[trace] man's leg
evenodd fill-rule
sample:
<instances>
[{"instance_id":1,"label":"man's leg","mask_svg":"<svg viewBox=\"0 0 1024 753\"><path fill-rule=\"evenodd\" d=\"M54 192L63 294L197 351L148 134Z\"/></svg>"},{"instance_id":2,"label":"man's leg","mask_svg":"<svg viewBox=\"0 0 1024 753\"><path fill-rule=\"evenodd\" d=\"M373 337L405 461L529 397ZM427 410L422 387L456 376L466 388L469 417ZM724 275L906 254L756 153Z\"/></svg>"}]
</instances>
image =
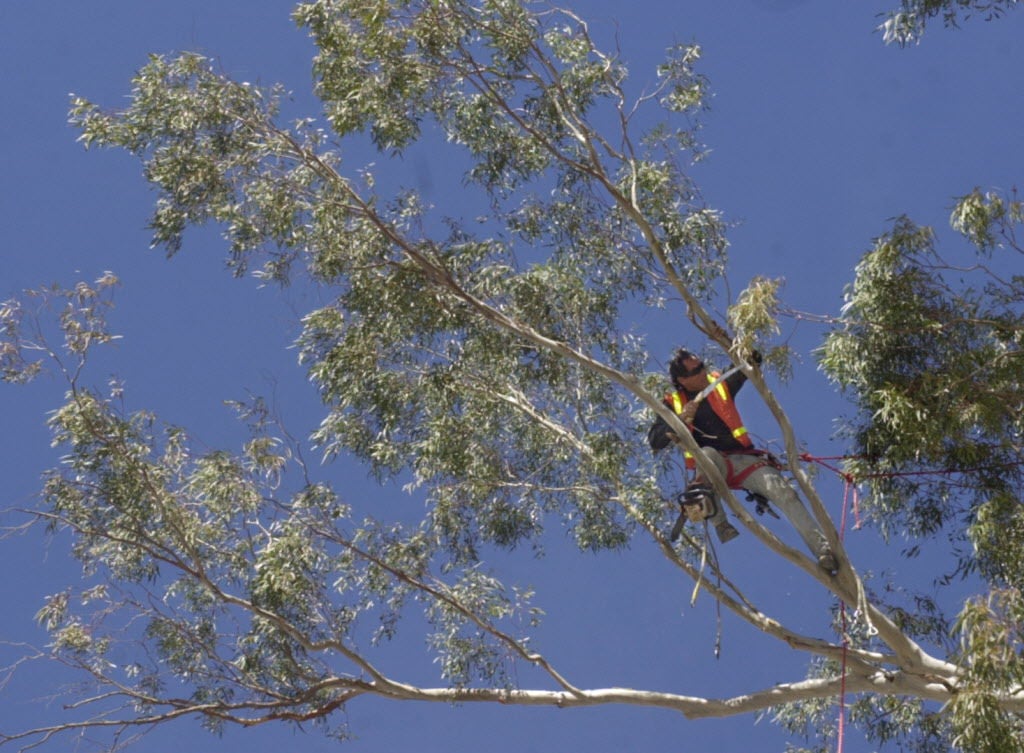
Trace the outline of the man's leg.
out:
<instances>
[{"instance_id":1,"label":"man's leg","mask_svg":"<svg viewBox=\"0 0 1024 753\"><path fill-rule=\"evenodd\" d=\"M714 515L707 520L714 526L719 539L723 544L739 536L739 532L728 520L724 502L712 491L716 510ZM727 477L728 469L725 459L718 451L712 448L702 448L701 452L714 464L723 478ZM705 478L703 482L711 489L711 484Z\"/></svg>"},{"instance_id":2,"label":"man's leg","mask_svg":"<svg viewBox=\"0 0 1024 753\"><path fill-rule=\"evenodd\" d=\"M743 482L743 487L747 490L762 495L782 511L804 541L808 548L816 557L820 566L831 573L835 573L837 569L837 561L824 535L790 484L778 470L770 466L763 466L750 474ZM759 462L758 457L732 456L734 474L738 473L754 462Z\"/></svg>"}]
</instances>

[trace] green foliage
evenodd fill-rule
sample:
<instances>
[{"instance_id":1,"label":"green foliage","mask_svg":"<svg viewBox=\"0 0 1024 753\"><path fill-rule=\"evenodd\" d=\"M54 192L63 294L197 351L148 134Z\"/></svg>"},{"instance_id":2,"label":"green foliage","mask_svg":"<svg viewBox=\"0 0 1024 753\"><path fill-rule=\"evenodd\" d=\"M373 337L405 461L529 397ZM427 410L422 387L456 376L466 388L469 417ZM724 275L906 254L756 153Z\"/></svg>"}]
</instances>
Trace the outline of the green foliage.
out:
<instances>
[{"instance_id":1,"label":"green foliage","mask_svg":"<svg viewBox=\"0 0 1024 753\"><path fill-rule=\"evenodd\" d=\"M777 322L781 281L758 277L753 280L746 290L742 291L728 311L728 319L735 333L733 343L739 357L748 360L757 348L757 344L768 340L779 331Z\"/></svg>"},{"instance_id":2,"label":"green foliage","mask_svg":"<svg viewBox=\"0 0 1024 753\"><path fill-rule=\"evenodd\" d=\"M251 433L239 452L200 450L183 429L162 425L148 412L123 413L123 388L115 383L107 395L78 387L77 379L92 348L112 340L104 316L112 276L105 276L97 287L52 288L34 296L55 310L64 341L61 351L50 351L40 324L21 313L5 331L8 354L33 349L76 358L65 370L72 388L48 422L64 461L45 477L38 515L53 532L72 532L73 552L94 585L49 596L36 618L51 637L51 652L69 665L84 668L106 692L101 697L155 718L184 708L211 709L203 723L215 730L247 709L269 720L320 719L347 699L348 681L331 682L335 651L351 659L356 675L369 667L359 656L366 646L395 636L413 594L422 602L423 618L436 625L435 648L446 677L455 685L471 678L494 682L511 642L495 625L536 625L537 611L529 606L529 594L508 595L500 584L471 567L450 587L434 574L438 539L424 530L409 532L370 521L358 525L330 486L310 481L288 436L280 432L263 401L234 404ZM137 662L120 667L106 658L140 642L148 646ZM40 371L34 362L12 357L13 381L22 381Z\"/></svg>"},{"instance_id":3,"label":"green foliage","mask_svg":"<svg viewBox=\"0 0 1024 753\"><path fill-rule=\"evenodd\" d=\"M113 304L113 294L119 284L117 277L110 272L106 272L92 284L80 282L72 290L54 286L28 291L21 297L0 302L0 374L5 382L20 384L29 382L41 373L47 362L56 367L71 381L84 365L87 353L91 347L106 344L118 338L106 326L106 314ZM42 312L50 313L59 327L56 333L44 331ZM62 347L49 344L55 335L62 339Z\"/></svg>"},{"instance_id":4,"label":"green foliage","mask_svg":"<svg viewBox=\"0 0 1024 753\"><path fill-rule=\"evenodd\" d=\"M848 288L842 324L831 333L820 353L822 367L854 400L860 412L848 427L858 459L849 467L855 476L869 479L873 494L867 507L886 530L904 530L913 535L930 535L968 515L976 523L966 528L977 547L975 556L965 555L960 566L969 569L980 567L990 578L1006 577L1015 546L1010 546L1012 527L986 525L981 510L998 505L1001 498L1017 499L1021 475L1021 422L1020 345L1024 330L1020 277L1003 277L980 265L971 268L975 278L943 261L935 252L932 232L903 218L897 221L892 232L880 238L858 267L856 281ZM954 222L970 238L983 240L983 253L1015 254L1020 251L1012 246L997 247L985 239L996 237L987 227L1010 218L1009 212L983 210L973 194L954 212ZM925 470L940 471L931 475L916 475Z\"/></svg>"},{"instance_id":5,"label":"green foliage","mask_svg":"<svg viewBox=\"0 0 1024 753\"><path fill-rule=\"evenodd\" d=\"M822 368L852 398L858 410L846 427L857 457L846 468L872 492L863 508L885 533L899 533L911 539L944 533L955 543L960 573L979 573L991 585L988 595L967 602L950 633L962 644L958 664L965 670L943 724L949 728L941 735L962 751L1021 751L1019 720L1002 709L997 696L1019 685L1021 552L1024 545L1020 500L1023 460L1021 453L1021 344L1024 337L1023 278L1013 272L1022 251L1014 234L1023 217L1017 199L975 191L959 200L951 216L951 226L975 247L975 264L952 264L937 255L934 232L901 217L865 256L847 293L843 316L820 352ZM931 608L922 613L919 596L914 610L891 609L902 628L940 642L948 630ZM925 732L928 715L914 722Z\"/></svg>"},{"instance_id":6,"label":"green foliage","mask_svg":"<svg viewBox=\"0 0 1024 753\"><path fill-rule=\"evenodd\" d=\"M219 708L206 718L213 729L249 714L298 721L323 717L381 677L365 657L370 648L398 638L402 623L418 606L444 679L453 686L509 687L512 661L533 660L524 648L538 615L526 592L504 588L479 562L488 547L538 546L545 527L563 525L585 551L624 547L639 525L656 527L664 513L636 427L642 421L644 342L629 327L629 307L673 295L663 270L708 297L723 269L725 244L718 214L703 206L680 160L699 157L695 131L707 84L695 70L700 49L680 46L659 71L658 90L630 102L625 67L597 47L584 23L568 12L535 12L517 2L360 2L323 0L299 5L293 16L318 45L313 76L330 125L278 123L280 91L231 81L200 55L152 56L134 78L127 107L110 112L76 95L70 117L86 147L119 147L137 156L157 193L152 242L173 256L183 248L186 228L212 222L224 233L234 274L319 287L325 305L306 314L296 346L326 409L313 441L328 459L344 453L364 460L379 479L398 479L427 504L425 520L413 527L370 516L360 522L330 486L311 478L300 453L260 401L234 405L251 433L238 451L200 449L184 430L121 408L122 387L105 394L78 384L88 348L109 339L93 288L50 294L69 303L60 323L76 368L65 370L72 390L49 422L66 461L46 477L41 514L55 531L72 531L74 551L90 577L115 587L103 598L59 594L40 614L61 657L86 666L128 706L159 715L185 706ZM413 190L378 196L377 175L356 165L341 173L343 146L365 135L385 154L444 147L483 211L475 221L438 216ZM0 309L5 375L16 382L35 375L33 313L14 300ZM133 639L150 646L150 653L125 675L101 662L110 641ZM665 118L685 116L682 127L664 122L638 143L625 129L638 108L660 107Z\"/></svg>"},{"instance_id":7,"label":"green foliage","mask_svg":"<svg viewBox=\"0 0 1024 753\"><path fill-rule=\"evenodd\" d=\"M982 16L985 20L992 20L1000 17L1008 10L1015 8L1018 4L1018 0L901 0L900 10L889 12L884 23L880 26L886 43L895 42L902 46L914 42L920 42L929 21L941 17L945 27L956 27L963 21L974 15Z\"/></svg>"},{"instance_id":8,"label":"green foliage","mask_svg":"<svg viewBox=\"0 0 1024 753\"><path fill-rule=\"evenodd\" d=\"M494 643L488 631L480 626L474 615L492 622L526 612L523 603L516 603L507 596L504 588L497 580L474 567L465 571L459 581L444 590L446 599L434 601L427 613L434 630L428 637L428 643L436 649L443 677L456 686L465 687L475 680L510 688L512 683L509 671L513 657L509 647Z\"/></svg>"},{"instance_id":9,"label":"green foliage","mask_svg":"<svg viewBox=\"0 0 1024 753\"><path fill-rule=\"evenodd\" d=\"M959 199L951 216L951 225L955 230L963 235L984 255L988 257L1002 248L1014 248L1020 250L1016 237L1015 227L1024 224L1024 204L1013 191L1009 197L1005 197L996 192L987 192L983 194L978 188Z\"/></svg>"},{"instance_id":10,"label":"green foliage","mask_svg":"<svg viewBox=\"0 0 1024 753\"><path fill-rule=\"evenodd\" d=\"M145 177L161 190L151 222L153 244L164 247L171 256L180 249L186 227L214 221L223 226L231 251L230 266L239 276L247 271L251 252L265 244L273 250L259 274L283 282L297 249L305 243L305 230L298 220L312 209L308 199L318 180L317 165L295 163L295 152L320 142L323 134L300 122L295 133L280 132L271 124L278 107L278 90L266 92L248 83L236 83L216 73L207 58L187 53L171 60L153 55L133 80L132 107L120 113L106 113L82 97L72 97L71 123L81 130L80 141L87 146L118 146L145 160Z\"/></svg>"},{"instance_id":11,"label":"green foliage","mask_svg":"<svg viewBox=\"0 0 1024 753\"><path fill-rule=\"evenodd\" d=\"M64 464L46 479L41 517L55 531L72 531L76 556L96 585L75 594L71 589L49 597L36 618L51 637L51 650L68 664L85 668L110 691L105 697L154 716L191 706L214 710L203 723L215 730L247 709L264 719L298 720L321 717L346 700L349 681L330 682L337 662L332 653L351 659L356 675L369 667L358 657L366 646L394 637L412 594L423 603L423 617L438 630L432 642L447 679L455 685L478 679L498 683L510 648L496 624L536 625L537 611L529 607L529 594L507 595L503 586L476 568L467 569L451 587L433 574L437 540L423 530L410 532L369 521L357 524L329 486L305 482L288 497L281 494L301 468L258 404L239 407L254 431L241 453L198 451L182 429L159 426L147 413L122 415L110 397L76 390L50 420L56 443L65 453ZM105 657L141 639L149 648L141 662L120 669Z\"/></svg>"},{"instance_id":12,"label":"green foliage","mask_svg":"<svg viewBox=\"0 0 1024 753\"><path fill-rule=\"evenodd\" d=\"M256 254L268 254L259 275L287 282L301 258L311 281L328 286L337 299L306 317L300 352L330 411L315 438L329 456L349 451L366 460L380 477L412 474L412 485L428 490L433 518L456 559L474 559L478 540L509 546L538 536L545 513L560 509L584 548L622 546L630 528L612 500L637 447L624 451L632 407L607 380L579 363L595 356L618 371L638 375L646 359L640 342L621 325L623 305L665 298L649 271L668 257L705 290L721 272L722 226L715 213L695 205L696 191L677 163L679 142L694 145L693 130L659 127L643 149L623 151L593 124L628 112L622 66L595 47L585 26L569 14L533 14L517 3L362 3L333 1L302 4L294 14L319 46L314 71L333 131L341 138L367 129L380 150L399 151L440 135L468 159L466 178L484 188L491 204L480 235L456 220L440 223L412 191L379 200L368 172L359 183L335 171L341 160L308 123L293 132L275 125L276 97L227 80L197 55L152 60L137 76L129 109L109 114L77 97L71 115L86 144L124 147L139 155L159 192L153 241L177 252L185 226L215 220L223 227L232 249L231 265L240 274ZM668 111L692 113L700 108L704 82L694 71L698 48L677 49L660 72ZM562 353L542 346L559 342Z\"/></svg>"}]
</instances>

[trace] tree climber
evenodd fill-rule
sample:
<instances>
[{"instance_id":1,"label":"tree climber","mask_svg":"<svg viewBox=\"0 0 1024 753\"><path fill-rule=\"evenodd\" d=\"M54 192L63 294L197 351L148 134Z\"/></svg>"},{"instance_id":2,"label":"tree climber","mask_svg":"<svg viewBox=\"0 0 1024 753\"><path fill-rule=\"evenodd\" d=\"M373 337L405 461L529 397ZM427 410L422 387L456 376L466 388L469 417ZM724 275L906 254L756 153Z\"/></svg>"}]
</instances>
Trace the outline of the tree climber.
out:
<instances>
[{"instance_id":1,"label":"tree climber","mask_svg":"<svg viewBox=\"0 0 1024 753\"><path fill-rule=\"evenodd\" d=\"M679 349L669 364L669 374L675 391L666 395L664 403L675 412L690 431L705 457L715 465L731 489L744 489L755 499L766 500L777 506L785 515L817 558L818 565L830 574L838 572L838 562L825 537L795 491L783 476L776 461L766 452L754 447L735 405L734 396L748 379L742 370L734 369L723 377L717 372L709 372L701 359L685 349ZM711 486L698 475L684 492L685 504L695 504L715 527L719 540L725 544L740 533L727 519L724 506L718 502ZM677 437L660 415L648 431L648 442L656 453ZM696 464L690 453L686 452L687 468L695 468ZM762 358L755 352L754 359L758 364Z\"/></svg>"}]
</instances>

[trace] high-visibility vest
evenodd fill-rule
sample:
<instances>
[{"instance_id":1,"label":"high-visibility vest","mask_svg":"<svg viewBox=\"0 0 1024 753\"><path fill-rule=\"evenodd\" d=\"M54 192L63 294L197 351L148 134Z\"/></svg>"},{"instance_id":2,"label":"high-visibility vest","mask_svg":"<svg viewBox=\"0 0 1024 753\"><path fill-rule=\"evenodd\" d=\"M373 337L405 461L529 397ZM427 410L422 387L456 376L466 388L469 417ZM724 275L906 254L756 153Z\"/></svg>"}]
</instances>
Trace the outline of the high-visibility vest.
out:
<instances>
[{"instance_id":1,"label":"high-visibility vest","mask_svg":"<svg viewBox=\"0 0 1024 753\"><path fill-rule=\"evenodd\" d=\"M733 437L746 449L754 447L724 380L715 387L706 399L712 409L722 420L730 431ZM689 400L684 392L677 391L665 397L665 402L673 408L674 412L679 416L682 412L684 407ZM709 372L707 376L708 384L715 382L721 375L717 372ZM686 451L687 467L694 467L692 454Z\"/></svg>"}]
</instances>

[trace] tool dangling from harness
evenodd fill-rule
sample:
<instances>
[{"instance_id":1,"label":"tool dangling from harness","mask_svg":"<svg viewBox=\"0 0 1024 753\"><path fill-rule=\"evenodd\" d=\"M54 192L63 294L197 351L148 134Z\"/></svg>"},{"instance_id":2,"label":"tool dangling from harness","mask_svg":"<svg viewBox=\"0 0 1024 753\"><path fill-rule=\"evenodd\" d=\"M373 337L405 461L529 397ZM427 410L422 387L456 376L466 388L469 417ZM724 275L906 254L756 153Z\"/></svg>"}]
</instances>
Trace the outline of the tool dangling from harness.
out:
<instances>
[{"instance_id":1,"label":"tool dangling from harness","mask_svg":"<svg viewBox=\"0 0 1024 753\"><path fill-rule=\"evenodd\" d=\"M669 539L672 543L678 540L687 521L697 523L712 517L717 513L717 503L714 497L712 489L704 483L698 482L691 485L683 492L678 495L676 500L680 507L680 513L670 533ZM776 519L781 519L764 495L754 492L748 491L746 497L747 501L754 503L755 512L760 516L766 514Z\"/></svg>"},{"instance_id":2,"label":"tool dangling from harness","mask_svg":"<svg viewBox=\"0 0 1024 753\"><path fill-rule=\"evenodd\" d=\"M705 483L701 482L690 483L684 491L677 495L676 500L680 507L680 514L669 536L671 542L677 541L687 521L697 523L712 517L717 513L718 509L713 489Z\"/></svg>"},{"instance_id":3,"label":"tool dangling from harness","mask_svg":"<svg viewBox=\"0 0 1024 753\"><path fill-rule=\"evenodd\" d=\"M755 512L759 515L767 514L777 519L781 518L770 505L769 500L763 495L752 491L748 491L746 497L747 501L755 503Z\"/></svg>"}]
</instances>

